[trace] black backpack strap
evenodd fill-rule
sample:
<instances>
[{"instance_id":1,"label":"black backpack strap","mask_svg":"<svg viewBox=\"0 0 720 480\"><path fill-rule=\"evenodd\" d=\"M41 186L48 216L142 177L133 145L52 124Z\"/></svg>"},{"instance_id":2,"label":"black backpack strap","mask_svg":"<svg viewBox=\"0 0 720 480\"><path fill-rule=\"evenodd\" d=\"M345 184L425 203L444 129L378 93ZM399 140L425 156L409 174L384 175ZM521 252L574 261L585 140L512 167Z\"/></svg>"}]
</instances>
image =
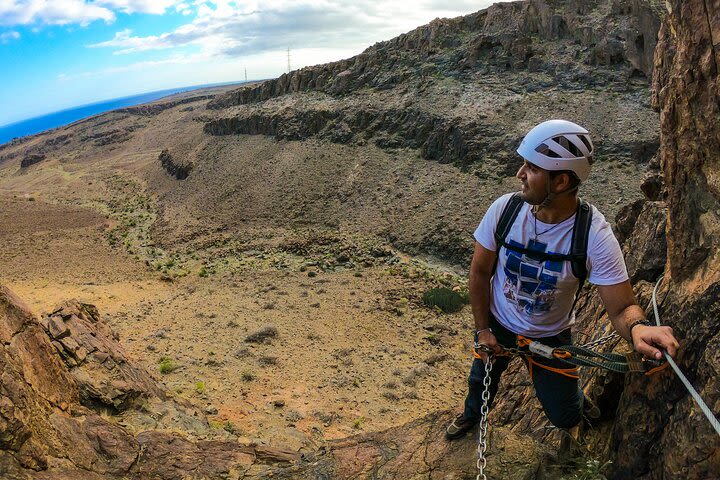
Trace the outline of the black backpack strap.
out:
<instances>
[{"instance_id":1,"label":"black backpack strap","mask_svg":"<svg viewBox=\"0 0 720 480\"><path fill-rule=\"evenodd\" d=\"M521 209L524 203L524 202L519 191L512 195L502 211L501 215L496 227L494 235L496 242L496 257L493 272L495 271L499 256L500 247L506 245L505 240Z\"/></svg>"},{"instance_id":2,"label":"black backpack strap","mask_svg":"<svg viewBox=\"0 0 720 480\"><path fill-rule=\"evenodd\" d=\"M580 294L588 275L587 266L587 252L589 240L589 233L592 222L592 209L589 203L579 198L576 214L571 243L571 250L570 254L572 258L571 262L572 272L579 279L578 289L576 293L571 312L574 310Z\"/></svg>"},{"instance_id":3,"label":"black backpack strap","mask_svg":"<svg viewBox=\"0 0 720 480\"><path fill-rule=\"evenodd\" d=\"M507 236L524 203L519 192L513 194L503 209L501 216L496 227L494 236L499 250L499 246L505 243L505 239Z\"/></svg>"}]
</instances>

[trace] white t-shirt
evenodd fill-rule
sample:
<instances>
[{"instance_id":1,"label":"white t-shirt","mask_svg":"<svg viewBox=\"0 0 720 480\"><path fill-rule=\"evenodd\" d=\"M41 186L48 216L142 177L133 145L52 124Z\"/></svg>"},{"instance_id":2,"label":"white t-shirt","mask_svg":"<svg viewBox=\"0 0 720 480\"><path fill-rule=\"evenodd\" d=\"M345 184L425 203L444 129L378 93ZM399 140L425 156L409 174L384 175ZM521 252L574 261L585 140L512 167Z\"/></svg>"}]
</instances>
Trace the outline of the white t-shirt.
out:
<instances>
[{"instance_id":1,"label":"white t-shirt","mask_svg":"<svg viewBox=\"0 0 720 480\"><path fill-rule=\"evenodd\" d=\"M496 270L491 282L491 295L490 310L497 320L508 329L518 334L539 338L556 335L574 323L576 315L571 310L579 280L573 275L570 261L538 261L501 246ZM593 205L592 210L592 221L589 234L587 256L588 281L597 285L614 285L625 281L629 278L620 246L604 216ZM575 215L558 224L547 224L535 219L529 204L524 203L505 240L508 244L544 252L566 254L570 252ZM489 250L498 251L494 233L503 210L513 193L509 193L496 200L489 208L474 234L476 241Z\"/></svg>"}]
</instances>

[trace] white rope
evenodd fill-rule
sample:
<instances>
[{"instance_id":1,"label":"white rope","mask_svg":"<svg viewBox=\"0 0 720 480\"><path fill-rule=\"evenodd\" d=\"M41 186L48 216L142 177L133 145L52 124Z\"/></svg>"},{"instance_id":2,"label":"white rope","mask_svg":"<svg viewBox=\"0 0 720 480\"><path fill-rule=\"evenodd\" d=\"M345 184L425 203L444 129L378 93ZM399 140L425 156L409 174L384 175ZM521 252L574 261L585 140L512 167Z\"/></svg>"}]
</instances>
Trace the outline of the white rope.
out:
<instances>
[{"instance_id":1,"label":"white rope","mask_svg":"<svg viewBox=\"0 0 720 480\"><path fill-rule=\"evenodd\" d=\"M713 413L690 383L674 361L665 350L661 349L664 356L693 398L710 422L716 432L720 435L720 423ZM658 287L663 279L663 275L658 280L654 288L652 296L652 303L657 326L661 326L659 313L656 298L656 292Z\"/></svg>"}]
</instances>

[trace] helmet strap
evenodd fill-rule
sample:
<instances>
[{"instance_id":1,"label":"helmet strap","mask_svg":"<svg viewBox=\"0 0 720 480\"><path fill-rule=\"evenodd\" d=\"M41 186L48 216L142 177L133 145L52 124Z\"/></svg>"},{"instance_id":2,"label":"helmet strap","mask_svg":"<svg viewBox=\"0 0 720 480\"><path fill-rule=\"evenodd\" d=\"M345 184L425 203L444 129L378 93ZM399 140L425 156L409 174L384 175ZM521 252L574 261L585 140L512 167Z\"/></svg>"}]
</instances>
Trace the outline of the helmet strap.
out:
<instances>
[{"instance_id":1,"label":"helmet strap","mask_svg":"<svg viewBox=\"0 0 720 480\"><path fill-rule=\"evenodd\" d=\"M557 195L551 191L551 184L549 172L546 177L546 195L543 201L539 204L537 206L535 211L537 212L541 209L545 207L549 207L552 202Z\"/></svg>"},{"instance_id":2,"label":"helmet strap","mask_svg":"<svg viewBox=\"0 0 720 480\"><path fill-rule=\"evenodd\" d=\"M566 193L570 193L579 189L579 184L566 190L556 193L551 191L551 184L550 175L548 174L546 178L546 195L543 201L535 207L535 212L538 212L541 208L545 208L549 207L552 202L558 195Z\"/></svg>"}]
</instances>

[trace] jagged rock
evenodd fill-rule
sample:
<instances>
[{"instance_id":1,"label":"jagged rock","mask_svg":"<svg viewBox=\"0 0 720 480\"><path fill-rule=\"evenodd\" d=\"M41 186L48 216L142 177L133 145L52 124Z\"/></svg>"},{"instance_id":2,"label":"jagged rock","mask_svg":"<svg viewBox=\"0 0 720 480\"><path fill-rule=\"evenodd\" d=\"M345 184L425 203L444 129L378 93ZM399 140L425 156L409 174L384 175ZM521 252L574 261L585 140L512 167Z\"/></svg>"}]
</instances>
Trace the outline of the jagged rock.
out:
<instances>
[{"instance_id":1,"label":"jagged rock","mask_svg":"<svg viewBox=\"0 0 720 480\"><path fill-rule=\"evenodd\" d=\"M46 155L38 153L36 154L30 154L25 157L21 162L20 167L23 168L27 168L31 166L41 162L46 159Z\"/></svg>"},{"instance_id":2,"label":"jagged rock","mask_svg":"<svg viewBox=\"0 0 720 480\"><path fill-rule=\"evenodd\" d=\"M269 470L273 464L294 462L299 457L294 452L222 439L196 442L182 435L167 431L180 429L188 434L211 435L211 430L203 416L189 407L167 399L164 392L147 373L132 365L108 326L101 321L98 312L93 306L73 301L50 313L49 317L63 320L70 334L56 342L18 298L5 287L0 286L0 448L0 477L10 480L138 479L157 478L226 478L253 469L257 471ZM96 413L95 408L104 413L125 408L122 422L109 421ZM140 395L146 396L148 413L132 409L131 399ZM143 426L150 429L136 435L119 423L141 430ZM87 358L83 351L92 352Z\"/></svg>"},{"instance_id":3,"label":"jagged rock","mask_svg":"<svg viewBox=\"0 0 720 480\"><path fill-rule=\"evenodd\" d=\"M674 279L681 280L689 279L701 265L716 261L720 251L718 226L720 222L720 183L717 178L718 156L720 149L720 136L718 132L719 99L718 86L718 50L714 46L720 37L718 29L717 8L711 2L690 1L686 2L671 2L672 10L662 27L656 58L656 74L653 85L653 104L660 112L662 135L660 160L668 194L669 220L673 228L668 233L670 269Z\"/></svg>"},{"instance_id":4,"label":"jagged rock","mask_svg":"<svg viewBox=\"0 0 720 480\"><path fill-rule=\"evenodd\" d=\"M63 350L62 355L78 385L81 403L87 406L102 405L113 410L121 411L130 407L139 399L154 396L164 398L164 393L154 380L144 371L137 368L129 362L125 351L114 339L114 335L110 328L100 319L97 311L93 306L71 301L49 315L49 325L62 322L65 329L65 336L59 342Z\"/></svg>"},{"instance_id":5,"label":"jagged rock","mask_svg":"<svg viewBox=\"0 0 720 480\"><path fill-rule=\"evenodd\" d=\"M660 161L667 192L667 246L668 268L660 297L663 322L672 326L682 345L676 361L711 408L720 401L720 386L717 373L720 369L720 359L717 354L720 326L720 281L716 275L720 270L720 183L716 172L720 166L720 82L720 53L715 45L720 37L720 13L715 2L704 0L674 0L667 2L669 12L661 28L655 57L656 73L653 86L653 103L661 112L661 138ZM680 478L699 479L720 478L719 448L717 435L677 377L671 372L665 372L650 379L631 378L625 386L609 448L613 453L613 478Z\"/></svg>"},{"instance_id":6,"label":"jagged rock","mask_svg":"<svg viewBox=\"0 0 720 480\"><path fill-rule=\"evenodd\" d=\"M54 316L49 318L44 317L43 325L48 324L46 329L53 339L58 340L70 334L70 332L61 316Z\"/></svg>"},{"instance_id":7,"label":"jagged rock","mask_svg":"<svg viewBox=\"0 0 720 480\"><path fill-rule=\"evenodd\" d=\"M641 182L640 188L648 200L655 201L663 200L664 195L663 193L664 183L663 176L658 172L647 172Z\"/></svg>"},{"instance_id":8,"label":"jagged rock","mask_svg":"<svg viewBox=\"0 0 720 480\"><path fill-rule=\"evenodd\" d=\"M158 158L160 161L163 168L171 175L180 180L186 179L192 171L194 166L192 163L181 164L181 163L175 161L173 157L167 149L164 149L160 154Z\"/></svg>"},{"instance_id":9,"label":"jagged rock","mask_svg":"<svg viewBox=\"0 0 720 480\"><path fill-rule=\"evenodd\" d=\"M634 221L634 227L632 235L623 245L623 250L626 260L626 265L633 284L643 280L653 282L662 275L666 264L666 255L667 245L665 232L666 228L667 209L664 204L656 202L644 202L640 211Z\"/></svg>"}]
</instances>

